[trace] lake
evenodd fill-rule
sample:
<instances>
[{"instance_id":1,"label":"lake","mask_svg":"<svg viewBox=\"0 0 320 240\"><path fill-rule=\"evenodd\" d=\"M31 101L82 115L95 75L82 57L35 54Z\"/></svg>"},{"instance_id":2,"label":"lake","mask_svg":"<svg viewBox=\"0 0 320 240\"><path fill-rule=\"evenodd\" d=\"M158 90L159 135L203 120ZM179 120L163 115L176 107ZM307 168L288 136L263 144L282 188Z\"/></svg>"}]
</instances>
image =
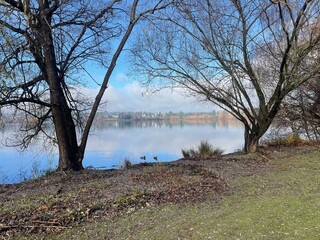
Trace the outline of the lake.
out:
<instances>
[{"instance_id":1,"label":"lake","mask_svg":"<svg viewBox=\"0 0 320 240\"><path fill-rule=\"evenodd\" d=\"M174 124L163 121L153 121L109 121L95 126L89 139L84 161L84 167L88 168L103 169L119 168L126 159L134 163L145 162L154 162L156 156L159 161L163 162L176 160L182 158L181 149L186 149L195 148L202 140L206 140L214 146L223 149L225 154L243 147L243 129L240 123L232 124L225 123L221 124L213 122L209 123L184 123L182 122ZM57 150L44 147L40 143L31 145L27 150L22 152L15 148L11 148L2 146L0 149L1 160L0 161L0 183L17 183L29 179L38 177L48 169L54 169L57 165ZM6 129L0 136L0 141L4 142L7 137L13 132ZM145 156L146 160L140 159Z\"/></svg>"}]
</instances>

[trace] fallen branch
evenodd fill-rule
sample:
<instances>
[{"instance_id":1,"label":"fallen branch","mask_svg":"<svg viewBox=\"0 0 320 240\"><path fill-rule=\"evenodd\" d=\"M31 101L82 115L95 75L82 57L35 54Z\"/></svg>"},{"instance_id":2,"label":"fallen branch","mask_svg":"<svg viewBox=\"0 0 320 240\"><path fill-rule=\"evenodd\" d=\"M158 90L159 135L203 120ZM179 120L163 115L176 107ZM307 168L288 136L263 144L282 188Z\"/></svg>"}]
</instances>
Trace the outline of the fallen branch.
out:
<instances>
[{"instance_id":1,"label":"fallen branch","mask_svg":"<svg viewBox=\"0 0 320 240\"><path fill-rule=\"evenodd\" d=\"M49 224L55 225L60 223L56 221L47 222L45 221L35 220L30 222L34 223L45 224L51 225Z\"/></svg>"},{"instance_id":2,"label":"fallen branch","mask_svg":"<svg viewBox=\"0 0 320 240\"><path fill-rule=\"evenodd\" d=\"M70 227L67 227L62 226L42 225L14 225L10 226L2 225L4 226L0 226L0 232L3 231L11 229L26 228L51 228L66 229Z\"/></svg>"}]
</instances>

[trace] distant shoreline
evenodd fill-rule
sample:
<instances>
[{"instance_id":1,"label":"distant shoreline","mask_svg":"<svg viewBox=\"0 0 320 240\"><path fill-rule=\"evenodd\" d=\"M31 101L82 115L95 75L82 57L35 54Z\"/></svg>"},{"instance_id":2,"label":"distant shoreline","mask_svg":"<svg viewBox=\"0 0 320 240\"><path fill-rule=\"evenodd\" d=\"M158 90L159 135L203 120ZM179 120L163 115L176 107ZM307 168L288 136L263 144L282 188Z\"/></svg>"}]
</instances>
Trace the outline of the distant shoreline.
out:
<instances>
[{"instance_id":1,"label":"distant shoreline","mask_svg":"<svg viewBox=\"0 0 320 240\"><path fill-rule=\"evenodd\" d=\"M152 121L158 121L175 125L188 124L217 124L221 126L226 126L230 125L239 127L243 125L235 118L230 114L224 111L214 111L210 113L182 113L184 112L176 113L171 112L167 113L157 113L135 112L115 112L111 113L107 112L101 112L97 114L95 122L98 124L104 122L121 121L132 122L130 121L136 122L143 121L147 122Z\"/></svg>"}]
</instances>

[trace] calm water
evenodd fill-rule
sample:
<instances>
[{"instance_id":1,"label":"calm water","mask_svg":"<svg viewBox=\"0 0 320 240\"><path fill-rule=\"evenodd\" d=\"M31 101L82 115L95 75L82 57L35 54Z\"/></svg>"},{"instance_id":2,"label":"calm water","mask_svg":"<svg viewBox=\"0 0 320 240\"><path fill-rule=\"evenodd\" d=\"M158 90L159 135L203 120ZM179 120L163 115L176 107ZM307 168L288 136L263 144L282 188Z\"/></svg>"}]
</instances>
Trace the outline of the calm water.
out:
<instances>
[{"instance_id":1,"label":"calm water","mask_svg":"<svg viewBox=\"0 0 320 240\"><path fill-rule=\"evenodd\" d=\"M243 130L240 124L231 125L225 124L222 126L216 123L204 124L169 124L164 122L154 121L138 122L110 122L97 125L90 136L87 148L84 162L84 166L102 169L118 168L122 165L125 159L127 159L134 163L142 162L141 157L146 156L146 161L153 162L156 155L161 162L177 160L182 157L181 150L195 147L199 144L201 140L206 140L214 146L223 149L225 153L231 152L242 147L243 143ZM26 151L21 152L14 148L0 147L0 183L13 183L40 176L47 169L54 169L57 165L57 154L55 149L51 150L42 146L35 144ZM10 134L7 130L0 137L2 141Z\"/></svg>"}]
</instances>

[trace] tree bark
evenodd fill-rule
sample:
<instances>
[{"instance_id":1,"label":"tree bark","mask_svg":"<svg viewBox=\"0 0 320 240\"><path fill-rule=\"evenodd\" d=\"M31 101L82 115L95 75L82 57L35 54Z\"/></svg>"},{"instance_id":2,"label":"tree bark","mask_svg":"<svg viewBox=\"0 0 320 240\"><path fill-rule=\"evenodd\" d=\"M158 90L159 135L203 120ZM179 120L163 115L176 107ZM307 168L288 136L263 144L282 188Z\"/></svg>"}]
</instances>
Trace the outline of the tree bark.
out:
<instances>
[{"instance_id":1,"label":"tree bark","mask_svg":"<svg viewBox=\"0 0 320 240\"><path fill-rule=\"evenodd\" d=\"M244 150L247 153L252 153L256 152L259 145L260 136L258 131L253 131L251 127L245 126L245 131L244 138L245 142L243 151Z\"/></svg>"},{"instance_id":2,"label":"tree bark","mask_svg":"<svg viewBox=\"0 0 320 240\"><path fill-rule=\"evenodd\" d=\"M83 169L82 162L78 158L78 150L77 141L74 123L72 117L71 112L64 98L61 88L50 92L52 103L52 110L53 120L55 128L56 136L58 142L59 156L59 161L58 170L69 171L69 170L76 171Z\"/></svg>"},{"instance_id":3,"label":"tree bark","mask_svg":"<svg viewBox=\"0 0 320 240\"><path fill-rule=\"evenodd\" d=\"M71 110L68 104L62 88L62 78L59 74L56 62L53 41L50 27L45 23L49 20L44 19L44 23L41 26L41 34L43 37L43 50L45 69L46 79L50 89L50 95L51 107L56 136L58 144L59 154L59 159L58 170L69 171L77 171L83 169L82 161L79 161L78 154L78 149L76 132Z\"/></svg>"}]
</instances>

